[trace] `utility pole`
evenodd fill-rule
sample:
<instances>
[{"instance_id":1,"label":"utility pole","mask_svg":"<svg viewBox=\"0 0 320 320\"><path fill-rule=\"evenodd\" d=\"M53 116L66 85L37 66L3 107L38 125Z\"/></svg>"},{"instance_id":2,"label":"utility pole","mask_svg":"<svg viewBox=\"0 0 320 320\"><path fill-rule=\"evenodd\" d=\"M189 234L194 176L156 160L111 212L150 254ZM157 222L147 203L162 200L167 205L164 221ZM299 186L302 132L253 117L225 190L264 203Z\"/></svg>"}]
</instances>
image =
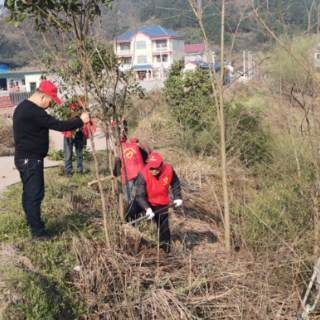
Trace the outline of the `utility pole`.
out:
<instances>
[{"instance_id":1,"label":"utility pole","mask_svg":"<svg viewBox=\"0 0 320 320\"><path fill-rule=\"evenodd\" d=\"M243 76L245 76L246 68L246 53L247 52L243 51Z\"/></svg>"},{"instance_id":2,"label":"utility pole","mask_svg":"<svg viewBox=\"0 0 320 320\"><path fill-rule=\"evenodd\" d=\"M249 51L247 52L248 66L248 78L251 78L251 59L250 61L251 52Z\"/></svg>"},{"instance_id":3,"label":"utility pole","mask_svg":"<svg viewBox=\"0 0 320 320\"><path fill-rule=\"evenodd\" d=\"M162 49L160 46L160 58L161 62L160 67L160 73L161 81L162 81L161 85L162 89L164 87L164 83L163 76L164 75L163 68L162 53Z\"/></svg>"}]
</instances>

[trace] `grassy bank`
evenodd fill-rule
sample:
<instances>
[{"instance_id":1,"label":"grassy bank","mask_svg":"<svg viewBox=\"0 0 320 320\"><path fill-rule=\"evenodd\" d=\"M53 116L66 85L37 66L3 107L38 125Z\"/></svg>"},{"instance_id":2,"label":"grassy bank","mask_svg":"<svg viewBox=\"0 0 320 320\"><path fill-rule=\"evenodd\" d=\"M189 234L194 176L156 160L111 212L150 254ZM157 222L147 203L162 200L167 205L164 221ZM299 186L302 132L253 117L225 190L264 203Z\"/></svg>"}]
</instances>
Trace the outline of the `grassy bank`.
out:
<instances>
[{"instance_id":1,"label":"grassy bank","mask_svg":"<svg viewBox=\"0 0 320 320\"><path fill-rule=\"evenodd\" d=\"M162 154L166 162L172 164L181 181L184 199L189 198L180 209L170 210L170 225L172 236L172 254L168 257L157 249L156 224L145 220L134 227L121 223L118 213L118 193L113 194L110 181L102 182L108 210L108 230L110 234L111 248L106 247L100 201L96 184L89 188L86 184L94 178L92 161L84 161L85 176L74 175L70 180L62 176L59 167L45 172L46 195L42 205L43 218L49 233L57 237L54 243L40 243L32 239L21 206L21 184L10 187L0 205L0 242L14 245L24 260L6 272L11 288L21 294L7 308L6 319L180 319L295 319L301 312L301 298L313 268L311 211L307 193L315 172L309 161L312 157L307 148L301 148L294 154L292 147L301 143L298 135L290 137L278 123L280 113L274 109L255 111L254 106L239 103L229 115L230 148L228 152L228 179L232 216L232 251L228 253L224 251L223 218L223 203L219 151L214 131L203 131L197 147L192 142L193 138L171 115L161 96L157 93L129 109L129 138L136 137L146 142L157 152ZM109 174L106 152L100 152L99 157L100 173L103 177ZM204 151L209 142L215 146L209 154ZM208 119L207 127L217 124ZM299 162L300 173L295 169ZM265 101L265 106L269 106L270 101Z\"/></svg>"}]
</instances>

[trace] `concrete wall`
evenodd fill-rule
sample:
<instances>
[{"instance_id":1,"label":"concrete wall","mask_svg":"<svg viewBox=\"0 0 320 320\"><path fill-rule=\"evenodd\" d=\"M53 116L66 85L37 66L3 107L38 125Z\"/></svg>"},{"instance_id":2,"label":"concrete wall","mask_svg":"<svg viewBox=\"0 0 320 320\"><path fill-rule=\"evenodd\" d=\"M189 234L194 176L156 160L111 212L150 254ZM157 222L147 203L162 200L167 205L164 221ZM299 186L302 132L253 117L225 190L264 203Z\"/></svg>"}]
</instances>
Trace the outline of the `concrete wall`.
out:
<instances>
[{"instance_id":1,"label":"concrete wall","mask_svg":"<svg viewBox=\"0 0 320 320\"><path fill-rule=\"evenodd\" d=\"M40 84L41 80L40 79L41 75L39 74L37 75L26 75L25 78L25 87L27 92L31 91L31 86L30 88L31 83L36 83L36 88L38 88Z\"/></svg>"},{"instance_id":2,"label":"concrete wall","mask_svg":"<svg viewBox=\"0 0 320 320\"><path fill-rule=\"evenodd\" d=\"M172 43L172 63L181 59L184 59L185 54L185 50L184 39L170 39L170 40Z\"/></svg>"}]
</instances>

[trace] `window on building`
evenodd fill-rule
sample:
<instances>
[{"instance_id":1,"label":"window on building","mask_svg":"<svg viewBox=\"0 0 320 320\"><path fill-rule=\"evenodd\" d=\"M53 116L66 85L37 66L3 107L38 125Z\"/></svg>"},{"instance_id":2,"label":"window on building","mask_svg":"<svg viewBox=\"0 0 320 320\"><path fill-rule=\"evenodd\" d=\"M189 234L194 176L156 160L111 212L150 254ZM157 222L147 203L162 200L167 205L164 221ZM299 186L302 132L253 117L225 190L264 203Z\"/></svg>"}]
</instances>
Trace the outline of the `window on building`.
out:
<instances>
[{"instance_id":1,"label":"window on building","mask_svg":"<svg viewBox=\"0 0 320 320\"><path fill-rule=\"evenodd\" d=\"M136 46L137 49L146 49L146 41L137 41Z\"/></svg>"},{"instance_id":2,"label":"window on building","mask_svg":"<svg viewBox=\"0 0 320 320\"><path fill-rule=\"evenodd\" d=\"M123 64L131 64L132 62L132 58L130 57L124 57L123 60Z\"/></svg>"},{"instance_id":3,"label":"window on building","mask_svg":"<svg viewBox=\"0 0 320 320\"><path fill-rule=\"evenodd\" d=\"M22 79L21 82L22 85L25 85L25 79Z\"/></svg>"},{"instance_id":4,"label":"window on building","mask_svg":"<svg viewBox=\"0 0 320 320\"><path fill-rule=\"evenodd\" d=\"M35 91L36 89L36 84L37 86L36 82L30 82L30 91Z\"/></svg>"},{"instance_id":5,"label":"window on building","mask_svg":"<svg viewBox=\"0 0 320 320\"><path fill-rule=\"evenodd\" d=\"M121 51L125 51L130 50L130 42L126 42L124 43L120 43L120 49Z\"/></svg>"},{"instance_id":6,"label":"window on building","mask_svg":"<svg viewBox=\"0 0 320 320\"><path fill-rule=\"evenodd\" d=\"M137 60L138 64L145 63L147 63L147 56L137 56Z\"/></svg>"},{"instance_id":7,"label":"window on building","mask_svg":"<svg viewBox=\"0 0 320 320\"><path fill-rule=\"evenodd\" d=\"M320 53L317 53L316 55L316 59L320 59Z\"/></svg>"},{"instance_id":8,"label":"window on building","mask_svg":"<svg viewBox=\"0 0 320 320\"><path fill-rule=\"evenodd\" d=\"M159 63L161 63L161 56L162 58L162 62L168 62L168 55L155 55L154 58L154 62Z\"/></svg>"},{"instance_id":9,"label":"window on building","mask_svg":"<svg viewBox=\"0 0 320 320\"><path fill-rule=\"evenodd\" d=\"M156 40L156 48L166 48L167 46L167 40Z\"/></svg>"}]
</instances>

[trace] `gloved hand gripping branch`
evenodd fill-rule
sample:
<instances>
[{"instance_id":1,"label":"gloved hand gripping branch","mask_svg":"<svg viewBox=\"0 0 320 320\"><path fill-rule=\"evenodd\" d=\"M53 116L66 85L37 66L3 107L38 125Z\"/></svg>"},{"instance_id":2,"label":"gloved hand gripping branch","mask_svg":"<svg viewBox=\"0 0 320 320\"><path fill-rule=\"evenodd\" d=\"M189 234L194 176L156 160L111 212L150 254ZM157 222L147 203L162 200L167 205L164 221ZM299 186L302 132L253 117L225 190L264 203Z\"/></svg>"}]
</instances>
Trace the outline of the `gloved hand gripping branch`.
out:
<instances>
[{"instance_id":1,"label":"gloved hand gripping branch","mask_svg":"<svg viewBox=\"0 0 320 320\"><path fill-rule=\"evenodd\" d=\"M179 199L175 200L174 199L175 207L178 207L182 205L183 204L183 200Z\"/></svg>"},{"instance_id":2,"label":"gloved hand gripping branch","mask_svg":"<svg viewBox=\"0 0 320 320\"><path fill-rule=\"evenodd\" d=\"M146 208L146 216L148 216L147 220L151 220L155 215L152 209L150 208Z\"/></svg>"}]
</instances>

